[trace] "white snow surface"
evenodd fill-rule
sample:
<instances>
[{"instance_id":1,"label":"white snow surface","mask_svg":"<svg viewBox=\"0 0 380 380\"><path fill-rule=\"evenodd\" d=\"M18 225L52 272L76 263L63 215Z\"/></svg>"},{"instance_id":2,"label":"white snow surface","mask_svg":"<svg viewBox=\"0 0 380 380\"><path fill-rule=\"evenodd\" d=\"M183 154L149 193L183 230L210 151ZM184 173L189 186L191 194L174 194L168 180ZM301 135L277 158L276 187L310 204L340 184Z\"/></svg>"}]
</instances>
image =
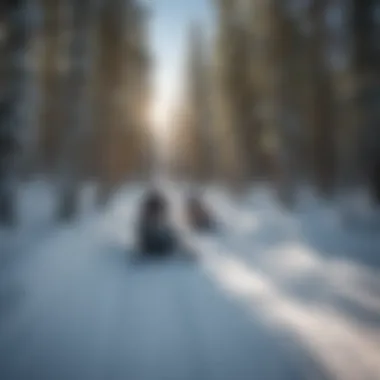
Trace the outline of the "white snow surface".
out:
<instances>
[{"instance_id":1,"label":"white snow surface","mask_svg":"<svg viewBox=\"0 0 380 380\"><path fill-rule=\"evenodd\" d=\"M86 206L75 224L64 226L54 223L52 209L54 202L53 192L44 183L34 183L21 193L22 224L17 231L0 230L0 380L36 379L41 380L95 379L168 380L334 379L343 380L380 380L380 235L377 230L342 224L341 209L307 197L294 213L285 212L277 205L268 189L255 189L247 199L234 200L221 188L209 188L204 196L220 223L220 229L214 234L196 234L188 229L182 217L180 188L167 189L173 202L173 216L180 232L196 249L198 261L194 263L173 259L137 264L130 260L134 250L134 225L143 188L139 186L129 186L119 193L105 212L97 213Z\"/></svg>"}]
</instances>

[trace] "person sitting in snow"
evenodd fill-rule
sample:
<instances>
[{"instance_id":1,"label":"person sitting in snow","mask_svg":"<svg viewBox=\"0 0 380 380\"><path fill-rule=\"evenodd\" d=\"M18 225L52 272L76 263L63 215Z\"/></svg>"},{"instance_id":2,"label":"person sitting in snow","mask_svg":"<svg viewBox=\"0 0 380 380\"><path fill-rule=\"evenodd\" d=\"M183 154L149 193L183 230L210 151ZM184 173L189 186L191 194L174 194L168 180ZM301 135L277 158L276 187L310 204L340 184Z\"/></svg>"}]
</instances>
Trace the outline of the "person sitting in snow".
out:
<instances>
[{"instance_id":1,"label":"person sitting in snow","mask_svg":"<svg viewBox=\"0 0 380 380\"><path fill-rule=\"evenodd\" d=\"M175 249L177 243L174 231L169 222L169 205L163 194L156 190L152 190L145 198L143 202L138 229L138 235L139 247L143 254L162 254L169 253Z\"/></svg>"},{"instance_id":2,"label":"person sitting in snow","mask_svg":"<svg viewBox=\"0 0 380 380\"><path fill-rule=\"evenodd\" d=\"M201 230L203 231L213 229L215 226L215 222L211 216L210 210L207 210L205 205L202 201L200 197L194 194L188 199L187 210L187 215L188 221L191 227L197 230Z\"/></svg>"}]
</instances>

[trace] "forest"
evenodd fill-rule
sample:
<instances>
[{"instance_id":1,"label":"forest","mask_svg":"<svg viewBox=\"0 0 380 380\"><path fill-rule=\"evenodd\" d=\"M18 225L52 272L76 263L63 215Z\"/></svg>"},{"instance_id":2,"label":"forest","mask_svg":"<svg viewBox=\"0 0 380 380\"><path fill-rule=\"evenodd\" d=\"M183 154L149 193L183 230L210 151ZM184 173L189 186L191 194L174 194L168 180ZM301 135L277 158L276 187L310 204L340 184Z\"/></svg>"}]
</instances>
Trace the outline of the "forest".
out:
<instances>
[{"instance_id":1,"label":"forest","mask_svg":"<svg viewBox=\"0 0 380 380\"><path fill-rule=\"evenodd\" d=\"M80 190L87 182L95 182L97 186L97 204L103 205L121 182L144 175L148 167L150 146L146 116L149 105L149 73L151 64L146 30L148 19L148 11L136 1L62 0L31 1L27 0L11 0L0 3L0 63L1 102L0 109L0 220L8 225L15 222L15 203L17 199L17 190L24 182L36 177L43 178L54 185L60 199L57 208L57 219L70 220L76 213Z\"/></svg>"},{"instance_id":2,"label":"forest","mask_svg":"<svg viewBox=\"0 0 380 380\"><path fill-rule=\"evenodd\" d=\"M187 28L187 55L181 95L170 109L169 156L165 162L170 176L198 183L220 182L239 191L263 182L276 189L279 201L290 208L296 201L299 187L310 186L318 197L332 199L343 190L365 189L374 203L380 203L379 74L379 0L320 0L316 1L276 0L216 0L211 2L215 18L215 33L209 40L196 19ZM149 40L150 7L148 2L105 0L11 0L1 2L1 24L0 185L0 219L6 224L15 219L14 205L17 201L17 188L30 179L39 176L54 184L60 196L57 218L68 219L74 217L79 190L88 182L97 184L97 204L102 205L124 184L139 179L152 177L157 159L151 114L154 97L151 78L155 68Z\"/></svg>"},{"instance_id":3,"label":"forest","mask_svg":"<svg viewBox=\"0 0 380 380\"><path fill-rule=\"evenodd\" d=\"M319 197L331 199L341 190L366 188L375 204L380 202L380 165L379 64L380 2L376 0L329 0L307 1L248 0L244 1L221 0L213 2L216 14L216 34L208 47L199 24L189 27L189 49L187 85L182 102L178 103L175 122L182 126L178 133L178 152L184 152L178 172L186 172L195 178L223 178L239 188L262 181L269 183L277 189L279 199L291 207L300 186L309 185ZM213 158L207 157L212 150Z\"/></svg>"},{"instance_id":4,"label":"forest","mask_svg":"<svg viewBox=\"0 0 380 380\"><path fill-rule=\"evenodd\" d=\"M380 380L380 0L0 0L0 380Z\"/></svg>"}]
</instances>

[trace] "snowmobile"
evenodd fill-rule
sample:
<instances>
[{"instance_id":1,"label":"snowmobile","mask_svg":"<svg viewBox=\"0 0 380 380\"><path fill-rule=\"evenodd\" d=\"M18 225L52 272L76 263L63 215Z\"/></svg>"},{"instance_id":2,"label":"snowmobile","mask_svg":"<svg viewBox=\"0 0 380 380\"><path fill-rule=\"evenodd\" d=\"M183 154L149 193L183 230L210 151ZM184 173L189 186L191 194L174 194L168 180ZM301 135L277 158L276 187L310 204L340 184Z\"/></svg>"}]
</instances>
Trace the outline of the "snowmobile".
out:
<instances>
[{"instance_id":1,"label":"snowmobile","mask_svg":"<svg viewBox=\"0 0 380 380\"><path fill-rule=\"evenodd\" d=\"M174 223L170 223L169 212L169 205L167 201L161 193L157 191L153 191L147 195L143 203L137 232L137 254L135 258L139 259L144 258L153 258L178 257L187 260L194 261L196 257L194 250L189 247L179 238L179 234L174 227Z\"/></svg>"},{"instance_id":2,"label":"snowmobile","mask_svg":"<svg viewBox=\"0 0 380 380\"><path fill-rule=\"evenodd\" d=\"M187 218L190 226L194 229L198 231L203 231L203 232L215 230L216 226L215 220L213 219L209 210L207 210L205 204L201 201L200 197L194 195L189 198L187 206Z\"/></svg>"},{"instance_id":3,"label":"snowmobile","mask_svg":"<svg viewBox=\"0 0 380 380\"><path fill-rule=\"evenodd\" d=\"M148 256L155 256L155 257L171 255L177 249L178 245L177 238L175 233L172 228L166 224L156 220L147 220L140 225L139 238L139 250L143 255Z\"/></svg>"},{"instance_id":4,"label":"snowmobile","mask_svg":"<svg viewBox=\"0 0 380 380\"><path fill-rule=\"evenodd\" d=\"M162 194L157 191L153 191L147 195L142 206L140 219L138 225L137 237L138 239L138 249L141 254L149 256L164 256L172 253L176 249L177 243L177 239L174 232L169 223L168 210L168 205L166 200Z\"/></svg>"}]
</instances>

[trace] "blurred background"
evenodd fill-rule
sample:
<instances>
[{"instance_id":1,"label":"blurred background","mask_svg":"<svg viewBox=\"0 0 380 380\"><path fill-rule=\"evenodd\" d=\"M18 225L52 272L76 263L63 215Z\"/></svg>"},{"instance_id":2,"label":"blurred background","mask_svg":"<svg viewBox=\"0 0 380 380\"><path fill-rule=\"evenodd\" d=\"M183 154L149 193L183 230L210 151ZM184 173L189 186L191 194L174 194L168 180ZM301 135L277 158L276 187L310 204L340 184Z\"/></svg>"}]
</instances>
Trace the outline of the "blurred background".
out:
<instances>
[{"instance_id":1,"label":"blurred background","mask_svg":"<svg viewBox=\"0 0 380 380\"><path fill-rule=\"evenodd\" d=\"M374 380L380 378L380 276L380 0L0 0L0 358L0 378L5 380L32 379L203 379L234 380L261 379L326 379L310 369L315 366L326 369L330 378L342 380ZM214 236L191 236L200 258L199 267L157 267L141 273L119 258L131 250L141 193L159 181L184 195L183 186L199 190L224 230ZM307 368L300 376L283 369L288 367ZM240 305L251 313L253 322L243 319ZM296 364L284 364L281 358L297 357ZM285 341L285 350L267 343ZM239 307L229 303L228 298L238 299Z\"/></svg>"},{"instance_id":2,"label":"blurred background","mask_svg":"<svg viewBox=\"0 0 380 380\"><path fill-rule=\"evenodd\" d=\"M377 1L216 1L212 2L213 25L211 39L207 38L207 27L195 24L189 26L187 72L184 77L185 88L175 113L172 144L176 173L185 173L193 178L222 178L239 185L261 181L269 183L277 189L279 198L287 204L291 204L299 186L307 184L321 197L333 197L339 190L360 187L368 189L374 202L378 204L378 173L379 147L377 105L377 82L375 73L379 57L378 39L379 35L377 14L379 5Z\"/></svg>"},{"instance_id":3,"label":"blurred background","mask_svg":"<svg viewBox=\"0 0 380 380\"><path fill-rule=\"evenodd\" d=\"M240 188L262 180L276 188L281 201L291 204L299 186L308 184L322 197L333 197L338 190L359 187L367 190L375 203L379 203L379 117L378 113L379 5L377 1L330 0L316 1L197 1L186 3L161 0L157 1L4 1L1 6L1 53L0 156L1 168L0 213L3 224L14 220L18 189L26 181L39 177L54 184L59 194L58 217L66 218L75 213L78 193L85 184L97 185L97 203L104 203L117 188L128 181L145 178L164 170L172 176L200 182L218 180Z\"/></svg>"}]
</instances>

